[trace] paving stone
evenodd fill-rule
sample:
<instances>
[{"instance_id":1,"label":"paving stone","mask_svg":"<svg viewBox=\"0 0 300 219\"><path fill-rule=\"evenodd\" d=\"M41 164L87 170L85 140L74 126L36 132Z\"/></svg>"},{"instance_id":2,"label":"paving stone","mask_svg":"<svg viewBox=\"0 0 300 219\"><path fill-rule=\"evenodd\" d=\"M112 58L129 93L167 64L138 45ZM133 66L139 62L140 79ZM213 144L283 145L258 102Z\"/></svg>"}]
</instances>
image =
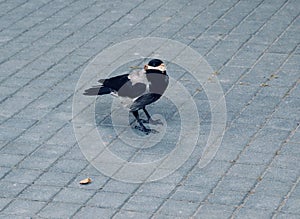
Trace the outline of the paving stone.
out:
<instances>
[{"instance_id":1,"label":"paving stone","mask_svg":"<svg viewBox=\"0 0 300 219\"><path fill-rule=\"evenodd\" d=\"M149 212L149 213L153 212L163 203L163 199L154 197L140 196L133 196L128 200L122 208L123 210L139 212Z\"/></svg>"},{"instance_id":2,"label":"paving stone","mask_svg":"<svg viewBox=\"0 0 300 219\"><path fill-rule=\"evenodd\" d=\"M279 107L275 114L274 113L274 117L285 118L286 118L292 119L299 120L299 115L297 106L291 104L285 103L281 103Z\"/></svg>"},{"instance_id":3,"label":"paving stone","mask_svg":"<svg viewBox=\"0 0 300 219\"><path fill-rule=\"evenodd\" d=\"M300 143L300 131L299 131L295 132L295 133L291 139L291 142Z\"/></svg>"},{"instance_id":4,"label":"paving stone","mask_svg":"<svg viewBox=\"0 0 300 219\"><path fill-rule=\"evenodd\" d=\"M288 143L284 145L280 151L281 154L283 155L296 156L296 157L300 155L300 151L299 144L297 143Z\"/></svg>"},{"instance_id":5,"label":"paving stone","mask_svg":"<svg viewBox=\"0 0 300 219\"><path fill-rule=\"evenodd\" d=\"M97 218L99 216L106 218L108 218L112 216L114 212L114 210L105 208L96 207L92 207L86 206L88 207L83 207L79 212L75 214L74 218L79 218L77 219L84 218Z\"/></svg>"},{"instance_id":6,"label":"paving stone","mask_svg":"<svg viewBox=\"0 0 300 219\"><path fill-rule=\"evenodd\" d=\"M81 151L79 147L76 146L74 147L68 152L64 156L65 159L78 160L84 160L86 159L82 152Z\"/></svg>"},{"instance_id":7,"label":"paving stone","mask_svg":"<svg viewBox=\"0 0 300 219\"><path fill-rule=\"evenodd\" d=\"M58 172L69 173L76 173L80 171L87 165L87 161L85 160L77 160L59 159L50 169L50 171Z\"/></svg>"},{"instance_id":8,"label":"paving stone","mask_svg":"<svg viewBox=\"0 0 300 219\"><path fill-rule=\"evenodd\" d=\"M248 133L244 133L243 130L242 130L238 128L244 126L241 124L240 123L238 127L232 127L227 130L223 137L222 146L223 148L227 148L233 150L232 148L234 145L234 150L240 151L244 149L245 145L248 143L249 139L254 133L256 128L253 125L253 128L251 130L249 126L249 128Z\"/></svg>"},{"instance_id":9,"label":"paving stone","mask_svg":"<svg viewBox=\"0 0 300 219\"><path fill-rule=\"evenodd\" d=\"M134 184L130 183L120 182L115 180L111 180L103 187L103 191L116 192L128 194L126 193L130 193L129 194L134 192L139 186L139 184Z\"/></svg>"},{"instance_id":10,"label":"paving stone","mask_svg":"<svg viewBox=\"0 0 300 219\"><path fill-rule=\"evenodd\" d=\"M208 194L208 192L202 191L196 192L198 191L190 191L184 189L184 188L180 188L169 198L172 199L180 201L185 201L198 203L204 200L204 199Z\"/></svg>"},{"instance_id":11,"label":"paving stone","mask_svg":"<svg viewBox=\"0 0 300 219\"><path fill-rule=\"evenodd\" d=\"M271 165L273 167L285 168L286 169L294 170L298 171L297 166L299 162L299 158L295 156L281 155L280 153L279 155L275 157Z\"/></svg>"},{"instance_id":12,"label":"paving stone","mask_svg":"<svg viewBox=\"0 0 300 219\"><path fill-rule=\"evenodd\" d=\"M60 188L58 187L51 186L31 185L31 186L25 189L18 197L22 199L29 200L44 202L46 202L51 199L54 195L60 191Z\"/></svg>"},{"instance_id":13,"label":"paving stone","mask_svg":"<svg viewBox=\"0 0 300 219\"><path fill-rule=\"evenodd\" d=\"M81 206L77 204L73 204L54 202L52 202L50 203L38 213L38 216L42 217L51 218L67 218L72 216L80 207Z\"/></svg>"},{"instance_id":14,"label":"paving stone","mask_svg":"<svg viewBox=\"0 0 300 219\"><path fill-rule=\"evenodd\" d=\"M169 199L164 203L159 211L159 212L163 214L172 215L178 217L191 217L196 210L199 204L197 203L190 202L186 201L180 201Z\"/></svg>"},{"instance_id":15,"label":"paving stone","mask_svg":"<svg viewBox=\"0 0 300 219\"><path fill-rule=\"evenodd\" d=\"M0 197L3 198L13 198L18 195L21 191L25 189L27 185L25 184L15 183L7 182L3 182L2 180L1 184L0 193Z\"/></svg>"},{"instance_id":16,"label":"paving stone","mask_svg":"<svg viewBox=\"0 0 300 219\"><path fill-rule=\"evenodd\" d=\"M234 176L250 178L257 179L261 174L264 170L265 167L262 165L256 165L240 163L237 163L232 166L233 167L229 170L228 174Z\"/></svg>"},{"instance_id":17,"label":"paving stone","mask_svg":"<svg viewBox=\"0 0 300 219\"><path fill-rule=\"evenodd\" d=\"M158 182L149 184L144 184L137 190L136 194L146 196L160 197L163 198L167 197L174 188L176 186L169 184L165 184Z\"/></svg>"},{"instance_id":18,"label":"paving stone","mask_svg":"<svg viewBox=\"0 0 300 219\"><path fill-rule=\"evenodd\" d=\"M297 197L300 193L300 187L298 183L291 195L291 197Z\"/></svg>"},{"instance_id":19,"label":"paving stone","mask_svg":"<svg viewBox=\"0 0 300 219\"><path fill-rule=\"evenodd\" d=\"M0 178L4 177L7 173L11 171L11 168L4 167L0 167Z\"/></svg>"},{"instance_id":20,"label":"paving stone","mask_svg":"<svg viewBox=\"0 0 300 219\"><path fill-rule=\"evenodd\" d=\"M13 117L9 119L4 123L3 124L4 126L11 127L16 127L16 126L21 129L26 129L28 128L37 122L37 120L32 119L28 119L16 117Z\"/></svg>"},{"instance_id":21,"label":"paving stone","mask_svg":"<svg viewBox=\"0 0 300 219\"><path fill-rule=\"evenodd\" d=\"M277 181L273 181L262 179L258 185L255 189L255 193L258 194L260 194L266 196L273 196L282 197L287 194L292 186L292 184L290 183Z\"/></svg>"},{"instance_id":22,"label":"paving stone","mask_svg":"<svg viewBox=\"0 0 300 219\"><path fill-rule=\"evenodd\" d=\"M211 218L215 219L220 218L229 218L231 215L233 211L234 207L232 206L223 205L217 204L204 204L206 205L202 205L198 210L195 216L197 218Z\"/></svg>"},{"instance_id":23,"label":"paving stone","mask_svg":"<svg viewBox=\"0 0 300 219\"><path fill-rule=\"evenodd\" d=\"M287 218L291 219L295 219L299 218L299 214L292 214L284 213L280 213L276 215L276 218L281 219Z\"/></svg>"},{"instance_id":24,"label":"paving stone","mask_svg":"<svg viewBox=\"0 0 300 219\"><path fill-rule=\"evenodd\" d=\"M183 173L178 171L178 172L176 171L174 172L160 180L160 182L168 184L172 184L177 185L183 178Z\"/></svg>"},{"instance_id":25,"label":"paving stone","mask_svg":"<svg viewBox=\"0 0 300 219\"><path fill-rule=\"evenodd\" d=\"M292 119L273 118L270 120L269 120L266 126L266 127L274 129L277 129L290 130L297 126L297 121Z\"/></svg>"},{"instance_id":26,"label":"paving stone","mask_svg":"<svg viewBox=\"0 0 300 219\"><path fill-rule=\"evenodd\" d=\"M29 129L24 133L23 133L21 137L27 141L36 141L43 142L50 138L57 130L63 126L64 125L59 122L55 122L53 121L50 123L44 122L42 122L46 124L39 123Z\"/></svg>"},{"instance_id":27,"label":"paving stone","mask_svg":"<svg viewBox=\"0 0 300 219\"><path fill-rule=\"evenodd\" d=\"M29 184L34 183L34 182L42 172L41 170L20 169L13 169L9 174L5 176L4 181L19 183L24 183Z\"/></svg>"},{"instance_id":28,"label":"paving stone","mask_svg":"<svg viewBox=\"0 0 300 219\"><path fill-rule=\"evenodd\" d=\"M233 191L237 191L246 192L250 190L254 184L256 180L248 178L237 177L233 177L229 175L222 180L220 185L218 186L217 191L226 191L228 190Z\"/></svg>"},{"instance_id":29,"label":"paving stone","mask_svg":"<svg viewBox=\"0 0 300 219\"><path fill-rule=\"evenodd\" d=\"M282 209L283 212L296 214L300 214L299 209L299 197L290 197L287 201L287 203L285 205Z\"/></svg>"},{"instance_id":30,"label":"paving stone","mask_svg":"<svg viewBox=\"0 0 300 219\"><path fill-rule=\"evenodd\" d=\"M18 215L23 217L26 216L34 216L45 204L45 202L32 201L24 200L15 200L5 209L4 209L3 213L6 214L11 215L11 217L14 217L14 215Z\"/></svg>"},{"instance_id":31,"label":"paving stone","mask_svg":"<svg viewBox=\"0 0 300 219\"><path fill-rule=\"evenodd\" d=\"M17 219L21 219L26 218L24 219L29 219L32 217L28 216L23 216L13 215L13 217ZM1 218L3 218L8 219L12 217L11 215L3 214L0 213Z\"/></svg>"},{"instance_id":32,"label":"paving stone","mask_svg":"<svg viewBox=\"0 0 300 219\"><path fill-rule=\"evenodd\" d=\"M44 170L51 166L55 159L51 158L46 158L34 157L30 156L26 158L19 164L20 169L21 168L29 169L40 170Z\"/></svg>"},{"instance_id":33,"label":"paving stone","mask_svg":"<svg viewBox=\"0 0 300 219\"><path fill-rule=\"evenodd\" d=\"M202 177L220 178L220 176L225 175L223 174L227 171L231 164L229 162L214 160L212 160L205 168L201 169L195 168L193 172L190 172L196 175L202 175Z\"/></svg>"},{"instance_id":34,"label":"paving stone","mask_svg":"<svg viewBox=\"0 0 300 219\"><path fill-rule=\"evenodd\" d=\"M246 208L259 209L272 210L274 211L278 206L282 199L282 197L270 196L258 194L253 194L255 195L251 195L249 199L247 201L245 205Z\"/></svg>"},{"instance_id":35,"label":"paving stone","mask_svg":"<svg viewBox=\"0 0 300 219\"><path fill-rule=\"evenodd\" d=\"M57 133L51 138L48 141L49 144L59 144L74 145L75 142L76 144L76 141L71 125L67 125Z\"/></svg>"},{"instance_id":36,"label":"paving stone","mask_svg":"<svg viewBox=\"0 0 300 219\"><path fill-rule=\"evenodd\" d=\"M68 149L69 151L69 146L67 145L62 145L42 144L32 155L32 157L36 157L52 159L56 159L63 155Z\"/></svg>"},{"instance_id":37,"label":"paving stone","mask_svg":"<svg viewBox=\"0 0 300 219\"><path fill-rule=\"evenodd\" d=\"M6 198L0 198L0 211L9 203L13 200L12 199Z\"/></svg>"},{"instance_id":38,"label":"paving stone","mask_svg":"<svg viewBox=\"0 0 300 219\"><path fill-rule=\"evenodd\" d=\"M35 184L40 185L58 186L60 186L62 187L68 184L76 175L71 173L54 172L48 171L46 172L44 172L35 182Z\"/></svg>"},{"instance_id":39,"label":"paving stone","mask_svg":"<svg viewBox=\"0 0 300 219\"><path fill-rule=\"evenodd\" d=\"M287 169L278 167L270 167L266 172L264 178L274 181L273 180L277 181L286 182L293 182L296 180L299 173L299 171L291 169Z\"/></svg>"},{"instance_id":40,"label":"paving stone","mask_svg":"<svg viewBox=\"0 0 300 219\"><path fill-rule=\"evenodd\" d=\"M257 209L242 207L244 208L240 209L236 215L236 218L245 218L249 219L254 218L270 218L272 215L272 211L268 210L265 210Z\"/></svg>"},{"instance_id":41,"label":"paving stone","mask_svg":"<svg viewBox=\"0 0 300 219\"><path fill-rule=\"evenodd\" d=\"M19 129L10 127L6 127L4 126L0 128L1 133L0 138L1 140L6 141L10 141L15 139L19 136L26 130L22 129Z\"/></svg>"},{"instance_id":42,"label":"paving stone","mask_svg":"<svg viewBox=\"0 0 300 219\"><path fill-rule=\"evenodd\" d=\"M111 218L186 218L193 215L197 218L269 218L273 216L279 218L300 218L297 206L299 194L298 185L288 194L299 177L299 111L299 59L299 0L257 0L249 1L227 0L223 1L205 0L172 1L160 0L128 2L122 1L109 2L92 0L61 1L57 0L34 1L17 0L13 1L1 1L0 14L0 75L0 182L0 218L68 218L72 217ZM76 84L89 62L106 48L124 40L148 36L177 40L190 46L205 58L224 92L227 118L225 132L219 149L212 161L204 168L199 168L198 163L207 140L213 129L212 116L207 93L199 92L194 97L201 121L201 128L197 146L187 161L172 174L156 182L136 184L119 182L104 175L91 165L80 152L73 132L72 115L73 94ZM122 139L127 134L117 135L109 119L112 97L100 96L95 103L97 127L103 139L108 142L118 139L108 148L122 158L141 162L150 161L171 152L180 135L180 117L172 102L164 98L151 106L151 113L163 115L168 124L166 134L157 146L139 151L123 144ZM196 76L167 59L169 76L180 82L192 93L205 85L194 82ZM137 59L118 67L114 75L127 71L130 65L143 65L145 58L138 55ZM79 181L88 177L92 177L92 183L80 186ZM275 210L288 193L286 201L282 209ZM244 207L237 209L244 197L246 202ZM255 186L254 194L247 193ZM162 54L153 54L163 60ZM157 205L164 203L158 211ZM184 98L178 93L177 98Z\"/></svg>"},{"instance_id":43,"label":"paving stone","mask_svg":"<svg viewBox=\"0 0 300 219\"><path fill-rule=\"evenodd\" d=\"M269 157L271 154L275 154L276 152L280 147L281 143L279 142L263 142L259 139L255 140L253 140L247 148L247 152L248 154L253 153L259 154L270 154L265 156ZM262 158L263 155L261 155Z\"/></svg>"},{"instance_id":44,"label":"paving stone","mask_svg":"<svg viewBox=\"0 0 300 219\"><path fill-rule=\"evenodd\" d=\"M66 188L62 190L52 199L57 202L70 203L83 204L90 198L91 198L94 193L93 191L80 189L72 188Z\"/></svg>"},{"instance_id":45,"label":"paving stone","mask_svg":"<svg viewBox=\"0 0 300 219\"><path fill-rule=\"evenodd\" d=\"M158 214L154 214L156 215L152 218L159 219L169 219L176 218L176 219L181 217L177 217L173 215L169 215L161 213L156 213Z\"/></svg>"},{"instance_id":46,"label":"paving stone","mask_svg":"<svg viewBox=\"0 0 300 219\"><path fill-rule=\"evenodd\" d=\"M280 148L280 146L282 143L287 137L289 133L285 130L280 130L272 129L268 130L270 131L269 134L267 129L265 129L265 130L259 133L256 137L251 143L249 147L249 151L253 151L259 153L268 153L273 152Z\"/></svg>"},{"instance_id":47,"label":"paving stone","mask_svg":"<svg viewBox=\"0 0 300 219\"><path fill-rule=\"evenodd\" d=\"M217 183L220 177L208 177L205 175L196 175L196 174L188 177L185 182L184 185L191 186L196 186L205 188L209 188L215 186Z\"/></svg>"},{"instance_id":48,"label":"paving stone","mask_svg":"<svg viewBox=\"0 0 300 219\"><path fill-rule=\"evenodd\" d=\"M130 218L134 219L145 218L150 218L151 216L151 214L142 212L126 211L122 210L116 214L113 218L120 219L125 219Z\"/></svg>"},{"instance_id":49,"label":"paving stone","mask_svg":"<svg viewBox=\"0 0 300 219\"><path fill-rule=\"evenodd\" d=\"M16 140L11 142L6 145L5 148L2 149L3 154L21 155L26 155L31 153L41 144L37 143L27 142L18 141L18 139Z\"/></svg>"},{"instance_id":50,"label":"paving stone","mask_svg":"<svg viewBox=\"0 0 300 219\"><path fill-rule=\"evenodd\" d=\"M6 146L10 141L8 140L0 140L0 150Z\"/></svg>"},{"instance_id":51,"label":"paving stone","mask_svg":"<svg viewBox=\"0 0 300 219\"><path fill-rule=\"evenodd\" d=\"M220 191L220 190L210 196L208 200L208 201L213 204L229 205L238 206L246 195L247 194L242 192L236 191Z\"/></svg>"},{"instance_id":52,"label":"paving stone","mask_svg":"<svg viewBox=\"0 0 300 219\"><path fill-rule=\"evenodd\" d=\"M254 165L265 165L269 163L272 159L274 155L275 154L269 153L271 154L263 153L259 153L253 152L249 150L248 150L244 152L246 153L241 154L241 155L237 161L237 163L251 164ZM276 153L276 150L275 151Z\"/></svg>"},{"instance_id":53,"label":"paving stone","mask_svg":"<svg viewBox=\"0 0 300 219\"><path fill-rule=\"evenodd\" d=\"M116 209L120 207L124 202L124 201L128 199L130 195L126 194L117 193L113 192L103 192L99 191L87 204L87 205L92 206L107 208L114 208Z\"/></svg>"},{"instance_id":54,"label":"paving stone","mask_svg":"<svg viewBox=\"0 0 300 219\"><path fill-rule=\"evenodd\" d=\"M291 72L290 70L285 70L287 71L280 71L277 73L276 74L276 79L274 79L270 80L267 84L271 87L270 88L286 89L289 88L294 84L296 79L297 79L297 76L295 72ZM270 90L269 88L268 90Z\"/></svg>"}]
</instances>

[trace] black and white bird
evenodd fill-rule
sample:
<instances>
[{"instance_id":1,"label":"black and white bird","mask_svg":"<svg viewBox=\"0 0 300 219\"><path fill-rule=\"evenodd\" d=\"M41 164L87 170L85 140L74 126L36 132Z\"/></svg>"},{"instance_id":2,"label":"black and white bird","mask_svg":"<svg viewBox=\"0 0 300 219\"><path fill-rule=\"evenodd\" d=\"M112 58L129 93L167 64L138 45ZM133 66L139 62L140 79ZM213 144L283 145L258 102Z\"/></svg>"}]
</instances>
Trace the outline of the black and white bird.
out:
<instances>
[{"instance_id":1,"label":"black and white bird","mask_svg":"<svg viewBox=\"0 0 300 219\"><path fill-rule=\"evenodd\" d=\"M162 60L156 59L152 59L149 63L145 65L143 70L121 75L106 79L100 79L98 82L101 84L85 90L84 94L89 96L111 94L118 97L122 98L123 102L129 109L129 110L134 116L139 124L136 128L142 131L148 135L152 130L145 127L144 123L158 124L161 123L159 120L153 120L150 115L146 109L146 106L158 100L162 96L166 89L169 83L169 78L166 72L166 67ZM148 120L141 120L139 114L139 110L143 110Z\"/></svg>"}]
</instances>

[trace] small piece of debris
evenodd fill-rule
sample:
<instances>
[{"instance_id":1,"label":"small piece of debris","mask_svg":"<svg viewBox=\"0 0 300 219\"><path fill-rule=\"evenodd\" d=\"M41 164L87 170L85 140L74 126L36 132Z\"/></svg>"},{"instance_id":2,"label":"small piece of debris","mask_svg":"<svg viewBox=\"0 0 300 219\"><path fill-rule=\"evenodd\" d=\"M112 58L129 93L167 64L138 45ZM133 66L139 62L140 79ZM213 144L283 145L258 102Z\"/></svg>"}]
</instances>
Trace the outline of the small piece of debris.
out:
<instances>
[{"instance_id":1,"label":"small piece of debris","mask_svg":"<svg viewBox=\"0 0 300 219\"><path fill-rule=\"evenodd\" d=\"M250 194L254 194L255 192L255 190L251 190L247 193Z\"/></svg>"},{"instance_id":2,"label":"small piece of debris","mask_svg":"<svg viewBox=\"0 0 300 219\"><path fill-rule=\"evenodd\" d=\"M211 76L210 78L209 76L208 81L211 82L212 80Z\"/></svg>"},{"instance_id":3,"label":"small piece of debris","mask_svg":"<svg viewBox=\"0 0 300 219\"><path fill-rule=\"evenodd\" d=\"M264 83L260 84L261 87L265 87L270 86L266 83Z\"/></svg>"},{"instance_id":4,"label":"small piece of debris","mask_svg":"<svg viewBox=\"0 0 300 219\"><path fill-rule=\"evenodd\" d=\"M202 89L198 88L194 91L198 93L202 91Z\"/></svg>"},{"instance_id":5,"label":"small piece of debris","mask_svg":"<svg viewBox=\"0 0 300 219\"><path fill-rule=\"evenodd\" d=\"M83 185L88 184L92 182L91 178L87 178L82 180L79 182L79 183Z\"/></svg>"},{"instance_id":6,"label":"small piece of debris","mask_svg":"<svg viewBox=\"0 0 300 219\"><path fill-rule=\"evenodd\" d=\"M273 74L269 77L276 79L280 77L279 76L275 74Z\"/></svg>"},{"instance_id":7,"label":"small piece of debris","mask_svg":"<svg viewBox=\"0 0 300 219\"><path fill-rule=\"evenodd\" d=\"M249 83L244 82L240 81L242 82L239 82L239 85L249 85Z\"/></svg>"},{"instance_id":8,"label":"small piece of debris","mask_svg":"<svg viewBox=\"0 0 300 219\"><path fill-rule=\"evenodd\" d=\"M142 67L138 66L130 66L131 69L142 69Z\"/></svg>"}]
</instances>

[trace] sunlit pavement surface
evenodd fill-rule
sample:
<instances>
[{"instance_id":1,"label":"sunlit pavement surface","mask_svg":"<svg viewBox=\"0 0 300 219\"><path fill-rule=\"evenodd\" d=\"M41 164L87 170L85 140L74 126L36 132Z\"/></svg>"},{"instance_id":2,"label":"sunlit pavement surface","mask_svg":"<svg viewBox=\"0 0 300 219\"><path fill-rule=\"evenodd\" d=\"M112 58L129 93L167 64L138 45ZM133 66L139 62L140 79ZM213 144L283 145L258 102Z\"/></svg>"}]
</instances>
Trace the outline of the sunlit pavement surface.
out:
<instances>
[{"instance_id":1,"label":"sunlit pavement surface","mask_svg":"<svg viewBox=\"0 0 300 219\"><path fill-rule=\"evenodd\" d=\"M0 218L180 218L300 218L300 45L300 0L190 0L186 1L174 0L99 1L91 0L0 0L0 188ZM200 132L198 142L190 157L174 172L165 177L151 182L133 183L108 177L91 165L82 153L74 134L72 112L73 96L76 84L86 67L102 50L120 42L139 37L159 37L175 40L189 46L201 54L213 69L207 83L216 78L222 86L226 103L226 128L219 150L207 166L201 169L198 164L211 128L211 111L209 99L201 85L194 80L190 73L170 62L168 66L168 74L183 85L193 96L198 109L200 121ZM148 107L150 114L160 114L168 124L162 140L153 147L141 148L141 141L131 139L137 145L126 145L116 133L110 117L112 96L102 96L95 101L95 123L102 138L112 152L123 159L133 162L146 163L173 152L180 130L180 119L173 104L165 98ZM144 65L139 62L133 63L118 68L114 75L130 70L130 65ZM79 181L88 177L92 178L92 183L80 186Z\"/></svg>"}]
</instances>

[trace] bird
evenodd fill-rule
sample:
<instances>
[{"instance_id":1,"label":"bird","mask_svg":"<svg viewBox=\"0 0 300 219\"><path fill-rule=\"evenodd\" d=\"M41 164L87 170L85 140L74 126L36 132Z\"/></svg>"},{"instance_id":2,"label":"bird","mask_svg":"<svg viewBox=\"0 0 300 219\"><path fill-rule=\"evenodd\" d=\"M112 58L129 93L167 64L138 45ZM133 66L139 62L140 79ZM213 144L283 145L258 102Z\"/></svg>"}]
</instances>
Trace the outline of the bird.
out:
<instances>
[{"instance_id":1,"label":"bird","mask_svg":"<svg viewBox=\"0 0 300 219\"><path fill-rule=\"evenodd\" d=\"M134 127L148 135L150 133L154 131L144 125L144 123L157 124L162 124L161 120L153 120L150 115L148 111L146 110L146 106L155 102L161 98L166 90L168 86L169 82L169 77L166 71L166 66L162 60L156 58L151 60L146 64L142 70L138 71L134 71L128 74L124 74L109 78L103 79L98 80L99 84L88 89L84 90L84 95L88 96L103 95L110 94L116 97L121 98L121 102L130 110L128 111L132 113L139 125ZM143 110L147 118L147 120L140 119L139 110Z\"/></svg>"}]
</instances>

